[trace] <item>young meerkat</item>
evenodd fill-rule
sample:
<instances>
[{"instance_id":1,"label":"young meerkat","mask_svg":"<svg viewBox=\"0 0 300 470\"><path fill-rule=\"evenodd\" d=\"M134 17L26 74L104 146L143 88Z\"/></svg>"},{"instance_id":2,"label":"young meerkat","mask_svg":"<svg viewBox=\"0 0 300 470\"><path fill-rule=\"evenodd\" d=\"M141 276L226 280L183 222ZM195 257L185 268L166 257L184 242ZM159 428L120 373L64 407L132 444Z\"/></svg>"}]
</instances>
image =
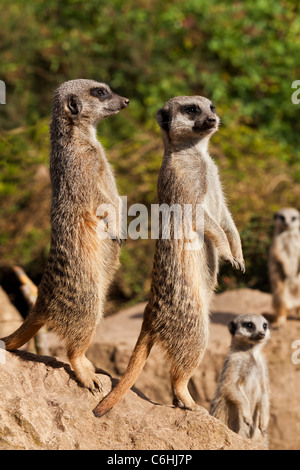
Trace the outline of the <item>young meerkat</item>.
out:
<instances>
[{"instance_id":1,"label":"young meerkat","mask_svg":"<svg viewBox=\"0 0 300 470\"><path fill-rule=\"evenodd\" d=\"M266 434L269 418L269 385L267 365L261 350L270 337L270 332L267 320L262 315L246 314L237 317L229 323L229 330L232 336L231 347L224 364L215 395L211 404L210 413L228 426L233 431L242 436L266 442Z\"/></svg>"},{"instance_id":2,"label":"young meerkat","mask_svg":"<svg viewBox=\"0 0 300 470\"><path fill-rule=\"evenodd\" d=\"M285 208L277 212L274 217L275 229L272 243L269 255L269 276L273 298L273 307L275 311L275 319L278 325L284 325L288 315L292 310L296 310L298 315L300 314L300 233L299 229L300 225L300 215L299 211L293 208Z\"/></svg>"},{"instance_id":3,"label":"young meerkat","mask_svg":"<svg viewBox=\"0 0 300 470\"><path fill-rule=\"evenodd\" d=\"M158 198L160 206L165 204L170 208L176 205L184 209L185 204L193 208L192 229L196 230L195 215L197 206L201 207L203 222L203 230L195 233L198 240L197 249L186 249L187 240L192 239L189 234L176 238L174 234L174 218L171 218L170 237L163 238L162 233L165 227L160 227L160 232L155 251L150 299L145 309L142 328L127 369L120 382L94 410L95 416L101 416L111 409L117 402L134 384L142 369L153 345L156 343L162 348L171 364L171 380L175 406L194 410L196 406L188 390L188 382L203 356L207 344L209 328L209 307L212 295L217 282L218 266L218 255L244 271L244 263L240 238L225 202L216 166L208 152L209 139L218 128L219 119L210 100L200 96L181 96L170 99L157 113L157 120L162 130L165 152L158 179Z\"/></svg>"},{"instance_id":4,"label":"young meerkat","mask_svg":"<svg viewBox=\"0 0 300 470\"><path fill-rule=\"evenodd\" d=\"M69 360L78 380L93 392L101 388L101 382L95 372L95 368L85 356L95 328L102 315L107 292L119 263L120 248L117 233L105 238L101 233L105 231L105 223L97 215L97 208L103 204L109 204L116 209L116 214L118 218L119 197L114 177L101 144L96 138L96 126L99 121L117 113L129 105L129 100L114 93L107 84L91 80L80 79L64 82L56 91L54 96L51 129L51 145L50 170L52 189L51 220L51 244L47 264L38 291L36 303L20 328L8 337L3 338L7 350L15 350L28 341L45 324L58 334L65 342Z\"/></svg>"}]
</instances>

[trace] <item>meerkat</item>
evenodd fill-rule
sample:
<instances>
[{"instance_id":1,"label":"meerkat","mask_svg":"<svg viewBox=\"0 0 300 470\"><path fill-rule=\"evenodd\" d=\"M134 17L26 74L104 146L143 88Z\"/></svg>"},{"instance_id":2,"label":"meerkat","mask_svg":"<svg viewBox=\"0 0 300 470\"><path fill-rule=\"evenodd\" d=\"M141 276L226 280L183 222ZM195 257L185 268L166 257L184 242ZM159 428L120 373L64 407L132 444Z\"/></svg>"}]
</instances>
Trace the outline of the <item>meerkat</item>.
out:
<instances>
[{"instance_id":1,"label":"meerkat","mask_svg":"<svg viewBox=\"0 0 300 470\"><path fill-rule=\"evenodd\" d=\"M299 229L300 225L300 215L299 211L293 208L285 208L277 212L274 216L274 221L275 229L269 255L269 276L273 300L273 307L275 311L275 319L278 325L284 325L288 315L292 310L296 310L298 315L300 314L300 233Z\"/></svg>"},{"instance_id":2,"label":"meerkat","mask_svg":"<svg viewBox=\"0 0 300 470\"><path fill-rule=\"evenodd\" d=\"M56 332L65 342L68 358L79 382L94 393L101 390L101 382L95 372L95 368L85 356L96 326L102 316L107 292L119 263L120 246L117 233L104 237L100 234L105 230L105 222L96 214L100 205L105 204L116 208L116 217L118 217L119 197L114 176L101 144L96 138L96 126L99 121L117 113L129 105L129 100L114 93L107 84L92 80L79 79L66 82L59 86L54 95L51 128L51 143L50 170L52 189L51 218L51 245L48 259L38 291L38 295L34 306L22 325L15 333L3 339L7 350L15 350L24 344L44 325Z\"/></svg>"},{"instance_id":3,"label":"meerkat","mask_svg":"<svg viewBox=\"0 0 300 470\"><path fill-rule=\"evenodd\" d=\"M268 371L265 359L262 353L262 348L271 336L267 320L262 315L246 314L237 317L229 323L229 330L232 336L231 347L224 364L215 395L210 405L210 414L224 422L231 430L244 437L260 440L266 443L266 434L269 418L269 386Z\"/></svg>"},{"instance_id":4,"label":"meerkat","mask_svg":"<svg viewBox=\"0 0 300 470\"><path fill-rule=\"evenodd\" d=\"M193 208L192 227L195 235L195 218L196 206L201 206L203 219L203 232L196 233L199 244L197 249L186 249L186 243L193 238L189 233L180 238L174 238L174 218L171 222L172 235L165 238L161 235L165 227L160 227L160 234L157 240L154 258L150 299L145 309L141 331L127 369L120 382L94 410L94 414L99 417L109 411L124 394L133 386L143 367L153 345L157 343L165 353L171 365L170 371L174 406L193 410L196 406L188 390L188 382L201 360L207 344L209 329L209 306L217 282L219 256L244 272L245 268L240 237L224 199L217 168L208 152L209 139L218 130L219 120L214 107L210 100L200 96L181 96L170 99L157 113L156 117L162 131L165 151L157 186L159 204L171 207L176 204L183 208L188 205Z\"/></svg>"}]
</instances>

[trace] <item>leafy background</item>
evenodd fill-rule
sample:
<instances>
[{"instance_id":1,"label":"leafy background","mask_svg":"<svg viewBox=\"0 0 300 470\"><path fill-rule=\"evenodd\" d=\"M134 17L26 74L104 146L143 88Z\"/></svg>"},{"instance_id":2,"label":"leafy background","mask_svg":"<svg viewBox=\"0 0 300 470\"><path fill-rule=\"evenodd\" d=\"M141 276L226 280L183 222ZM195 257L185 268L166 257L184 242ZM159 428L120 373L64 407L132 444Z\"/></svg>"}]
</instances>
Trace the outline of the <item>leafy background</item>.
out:
<instances>
[{"instance_id":1,"label":"leafy background","mask_svg":"<svg viewBox=\"0 0 300 470\"><path fill-rule=\"evenodd\" d=\"M120 193L128 196L128 203L156 203L156 182L163 151L160 133L154 118L156 111L171 97L177 95L201 94L212 99L222 120L221 130L212 138L211 151L220 170L226 196L243 241L247 270L245 276L224 265L221 270L219 290L243 286L268 290L267 259L272 231L273 212L283 206L300 207L300 132L299 107L291 102L293 80L300 79L300 27L299 2L284 0L245 0L241 1L215 0L138 0L101 0L31 1L16 0L0 3L0 77L7 85L7 105L0 105L0 281L6 267L16 263L23 266L35 282L39 282L46 262L50 238L49 215L50 189L48 174L49 142L48 130L53 90L63 81L76 78L92 78L108 82L113 89L131 100L130 108L100 124L98 131L116 175ZM111 293L112 308L146 299L149 292L154 246L151 240L128 240L122 250L122 266Z\"/></svg>"}]
</instances>

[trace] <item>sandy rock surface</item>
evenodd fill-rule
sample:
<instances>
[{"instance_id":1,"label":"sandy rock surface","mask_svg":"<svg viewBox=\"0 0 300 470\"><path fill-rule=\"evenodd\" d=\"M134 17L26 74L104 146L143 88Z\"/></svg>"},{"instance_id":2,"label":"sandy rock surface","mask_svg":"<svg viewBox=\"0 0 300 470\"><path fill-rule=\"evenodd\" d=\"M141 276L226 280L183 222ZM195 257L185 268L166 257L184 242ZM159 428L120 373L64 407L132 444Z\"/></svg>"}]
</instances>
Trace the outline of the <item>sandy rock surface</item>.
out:
<instances>
[{"instance_id":1,"label":"sandy rock surface","mask_svg":"<svg viewBox=\"0 0 300 470\"><path fill-rule=\"evenodd\" d=\"M167 363L158 349L154 348L133 390L124 397L111 412L101 419L95 418L91 411L100 399L79 386L66 360L64 347L54 334L48 333L48 342L51 353L57 357L37 356L26 352L6 353L6 364L0 364L0 449L107 449L114 450L161 449L254 449L258 446L252 441L243 439L230 431L221 423L207 414L230 342L227 324L235 315L248 312L257 313L272 313L270 295L248 289L240 289L215 296L212 309L209 345L202 363L190 382L190 390L196 401L201 407L195 412L173 409ZM271 329L271 339L265 348L265 353L269 367L271 394L271 416L269 430L270 449L300 449L300 365L292 363L292 343L300 337L300 320L289 319L287 326L280 330ZM98 368L108 372L113 378L103 374L101 377L106 394L125 370L140 329L145 304L140 304L107 317L100 323L87 355Z\"/></svg>"}]
</instances>

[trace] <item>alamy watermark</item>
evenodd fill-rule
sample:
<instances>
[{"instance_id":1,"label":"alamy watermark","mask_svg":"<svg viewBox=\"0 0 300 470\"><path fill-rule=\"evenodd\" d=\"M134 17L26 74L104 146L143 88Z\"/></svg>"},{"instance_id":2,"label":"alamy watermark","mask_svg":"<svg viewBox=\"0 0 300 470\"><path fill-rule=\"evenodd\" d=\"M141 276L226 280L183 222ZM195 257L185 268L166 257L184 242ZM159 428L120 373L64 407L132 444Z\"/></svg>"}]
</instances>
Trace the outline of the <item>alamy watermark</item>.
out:
<instances>
[{"instance_id":1,"label":"alamy watermark","mask_svg":"<svg viewBox=\"0 0 300 470\"><path fill-rule=\"evenodd\" d=\"M150 210L143 204L138 203L131 205L128 209L127 196L121 196L119 208L115 208L112 204L102 204L98 206L96 214L99 219L97 230L98 237L101 239L109 238L126 240L128 237L134 240L141 239L161 239L184 240L184 248L188 250L197 250L203 247L204 239L204 226L205 212L203 204L194 205L190 204L174 204L170 206L166 204L152 204ZM128 217L135 217L128 224ZM150 230L149 227L149 217L150 219Z\"/></svg>"},{"instance_id":2,"label":"alamy watermark","mask_svg":"<svg viewBox=\"0 0 300 470\"><path fill-rule=\"evenodd\" d=\"M4 342L0 340L0 365L2 365L6 364L6 351L5 344Z\"/></svg>"},{"instance_id":3,"label":"alamy watermark","mask_svg":"<svg viewBox=\"0 0 300 470\"><path fill-rule=\"evenodd\" d=\"M0 104L6 104L6 86L4 81L0 80Z\"/></svg>"},{"instance_id":4,"label":"alamy watermark","mask_svg":"<svg viewBox=\"0 0 300 470\"><path fill-rule=\"evenodd\" d=\"M300 363L300 340L295 340L292 344L292 348L297 350L292 354L292 363L295 365L299 365Z\"/></svg>"},{"instance_id":5,"label":"alamy watermark","mask_svg":"<svg viewBox=\"0 0 300 470\"><path fill-rule=\"evenodd\" d=\"M300 104L300 80L297 80L292 83L292 89L296 89L296 90L292 95L291 99L293 104L297 105Z\"/></svg>"}]
</instances>

